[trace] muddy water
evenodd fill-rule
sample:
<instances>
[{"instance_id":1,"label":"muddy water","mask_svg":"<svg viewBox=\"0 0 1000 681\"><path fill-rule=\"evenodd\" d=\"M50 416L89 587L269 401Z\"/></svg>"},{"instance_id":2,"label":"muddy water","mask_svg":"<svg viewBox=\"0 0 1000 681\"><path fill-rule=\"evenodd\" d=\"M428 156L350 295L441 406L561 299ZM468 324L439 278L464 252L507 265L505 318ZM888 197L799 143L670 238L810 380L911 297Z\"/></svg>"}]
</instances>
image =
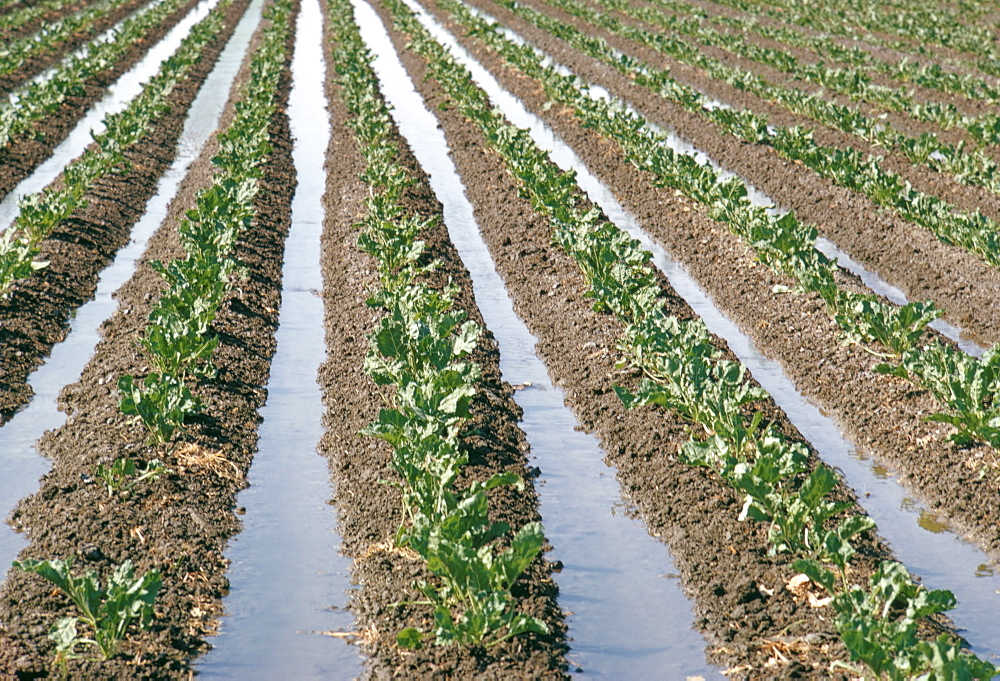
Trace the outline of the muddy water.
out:
<instances>
[{"instance_id":1,"label":"muddy water","mask_svg":"<svg viewBox=\"0 0 1000 681\"><path fill-rule=\"evenodd\" d=\"M564 568L556 577L560 590L560 606L569 612L570 662L589 676L653 678L675 678L712 672L704 660L704 641L691 628L693 614L675 579L672 558L664 545L652 538L623 501L613 471L602 462L604 454L595 438L581 432L560 391L551 385L544 366L534 352L535 340L518 317L481 238L460 178L447 155L447 142L399 62L380 21L367 4L354 3L364 39L376 55L375 68L397 124L431 181L431 185L442 204L449 234L472 277L475 296L485 320L499 343L503 378L512 384L529 386L514 394L524 413L522 427L531 446L535 464L542 470L538 486L545 532L554 547L549 559L562 561Z\"/></svg>"},{"instance_id":2,"label":"muddy water","mask_svg":"<svg viewBox=\"0 0 1000 681\"><path fill-rule=\"evenodd\" d=\"M62 388L78 379L99 340L98 327L118 309L112 294L133 275L136 260L144 253L149 238L165 219L168 207L189 167L217 126L231 86L253 33L260 19L263 0L253 0L191 106L178 145L178 152L172 165L159 181L156 193L147 206L147 211L133 229L132 239L102 274L93 300L79 309L66 339L55 346L49 359L28 380L35 394L32 401L0 429L0 465L3 471L3 483L0 487L0 513L5 519L18 500L37 489L40 476L50 467L35 451L34 444L46 430L58 428L65 421L65 415L57 409L57 399ZM0 530L0 566L8 566L27 542L5 525Z\"/></svg>"},{"instance_id":3,"label":"muddy water","mask_svg":"<svg viewBox=\"0 0 1000 681\"><path fill-rule=\"evenodd\" d=\"M41 191L59 176L65 166L71 161L82 154L93 140L92 135L104 130L103 120L107 115L124 110L130 101L141 92L144 84L158 72L162 63L174 53L195 24L202 19L218 4L218 0L204 0L193 9L158 43L140 60L107 89L105 96L92 107L63 142L54 149L52 155L0 202L0 229L7 229L18 215L18 202L21 197Z\"/></svg>"},{"instance_id":4,"label":"muddy water","mask_svg":"<svg viewBox=\"0 0 1000 681\"><path fill-rule=\"evenodd\" d=\"M324 85L325 76L319 0L305 0L298 20L289 109L298 184L292 207L292 222L286 246L280 316L258 448L249 476L250 487L237 497L246 511L243 531L233 539L225 555L230 561L230 594L223 600L226 613L212 651L195 666L204 678L283 678L306 679L355 678L363 672L358 650L343 640L322 633L353 630L353 617L347 609L351 562L340 554L336 512L327 502L332 496L326 462L315 452L322 433L323 404L316 375L325 357L324 316L319 255L323 216L322 198L326 183L324 163L329 136Z\"/></svg>"},{"instance_id":5,"label":"muddy water","mask_svg":"<svg viewBox=\"0 0 1000 681\"><path fill-rule=\"evenodd\" d=\"M457 44L456 40L424 11L407 0L427 28L472 72L474 81L488 93L492 102L516 125L528 129L540 147L550 152L551 159L562 168L575 170L579 184L612 221L642 243L642 247L653 253L655 265L666 275L673 287L705 322L711 332L725 339L729 346L828 464L841 470L845 482L853 488L898 557L931 588L952 589L960 604L950 613L979 655L1000 654L1000 629L995 625L1000 603L1000 577L980 550L947 530L947 520L938 519L929 531L927 517L937 517L911 498L891 476L878 476L843 436L835 423L798 392L778 363L763 356L744 333L724 315L685 270L643 232L641 226L618 203L611 191L592 175L577 156L515 98L501 88L494 78Z\"/></svg>"}]
</instances>

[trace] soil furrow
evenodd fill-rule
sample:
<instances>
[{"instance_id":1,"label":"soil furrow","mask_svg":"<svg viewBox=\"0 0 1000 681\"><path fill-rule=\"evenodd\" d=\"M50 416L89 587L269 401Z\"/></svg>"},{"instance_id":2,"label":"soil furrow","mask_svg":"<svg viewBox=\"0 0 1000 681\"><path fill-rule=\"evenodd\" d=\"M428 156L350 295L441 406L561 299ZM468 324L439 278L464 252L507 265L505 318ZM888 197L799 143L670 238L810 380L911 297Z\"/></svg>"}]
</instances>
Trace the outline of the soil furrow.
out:
<instances>
[{"instance_id":1,"label":"soil furrow","mask_svg":"<svg viewBox=\"0 0 1000 681\"><path fill-rule=\"evenodd\" d=\"M119 310L102 328L103 337L79 382L66 388L61 399L69 416L65 425L42 439L39 450L54 464L37 494L23 500L11 518L14 525L28 534L32 542L19 558L76 557L76 569L89 568L103 575L114 565L131 558L140 573L156 566L164 576L151 631L129 637L120 656L99 664L83 661L69 663L72 676L95 678L188 678L192 658L209 647L206 638L217 628L227 584L223 551L228 538L240 530L235 503L256 447L259 408L263 405L280 299L283 241L290 222L290 202L296 186L287 118L283 113L291 79L286 69L278 89L279 112L270 123L272 149L255 203L257 217L234 245L233 255L244 264L249 275L229 292L212 327L221 339L213 358L219 369L217 377L200 381L194 392L205 400L207 409L190 424L182 447L152 447L145 444L146 430L118 411L117 376L148 371L136 344L163 283L149 265L151 259L166 259L180 255L176 224L212 176L213 141L191 168L163 226L156 232L133 278L118 291ZM0 673L44 676L50 672L52 644L44 635L56 618L70 613L66 598L37 577L12 570L0 592ZM140 461L159 458L174 472L134 488L128 495L111 496L92 477L96 465L124 456ZM226 126L234 114L232 99L221 119ZM234 87L245 82L249 73L245 62Z\"/></svg>"}]
</instances>

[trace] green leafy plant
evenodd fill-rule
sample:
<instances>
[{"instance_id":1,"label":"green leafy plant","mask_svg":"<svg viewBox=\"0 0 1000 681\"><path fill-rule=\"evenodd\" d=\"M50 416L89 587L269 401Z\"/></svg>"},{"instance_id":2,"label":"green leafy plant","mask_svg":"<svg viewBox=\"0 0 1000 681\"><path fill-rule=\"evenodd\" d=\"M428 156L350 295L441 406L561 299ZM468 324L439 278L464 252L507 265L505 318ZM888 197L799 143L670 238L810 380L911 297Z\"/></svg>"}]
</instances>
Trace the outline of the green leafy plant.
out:
<instances>
[{"instance_id":1,"label":"green leafy plant","mask_svg":"<svg viewBox=\"0 0 1000 681\"><path fill-rule=\"evenodd\" d=\"M432 637L438 645L494 645L525 632L548 633L544 622L516 611L510 590L515 580L539 554L545 538L538 522L520 527L503 550L498 545L512 528L489 520L488 491L504 485L524 486L518 477L508 472L461 488L455 486L468 459L459 441L470 415L481 368L466 358L476 347L482 330L452 305L459 288L451 283L436 290L420 278L437 267L426 259L420 233L435 223L403 210L400 199L413 180L397 160L399 153L388 112L378 92L377 81L347 1L330 2L331 24L338 35L333 54L345 102L353 115L347 122L354 132L367 165L361 178L372 188L357 245L375 259L381 287L370 295L368 304L385 312L371 340L364 368L377 385L395 388L384 394L387 405L363 432L393 445L392 465L399 477L404 522L395 536L398 544L411 548L425 560L432 578L416 583L431 609L435 625ZM397 645L406 648L421 647L427 634L409 626L397 634Z\"/></svg>"},{"instance_id":2,"label":"green leafy plant","mask_svg":"<svg viewBox=\"0 0 1000 681\"><path fill-rule=\"evenodd\" d=\"M50 630L49 636L56 644L57 657L68 659L83 657L77 650L80 646L89 645L96 647L100 659L108 659L116 655L131 623L136 620L140 629L148 628L153 618L153 604L162 583L159 572L153 569L136 578L131 561L126 561L112 571L103 590L95 572L90 570L83 576L76 577L71 573L72 560L36 560L14 561L14 567L29 572L34 572L51 582L67 595L79 611L79 616L62 618ZM91 638L80 635L77 625L82 621L89 629Z\"/></svg>"},{"instance_id":3,"label":"green leafy plant","mask_svg":"<svg viewBox=\"0 0 1000 681\"><path fill-rule=\"evenodd\" d=\"M155 443L164 443L170 440L177 429L182 428L186 417L201 408L201 403L191 392L184 382L170 375L153 373L149 375L139 384L132 375L126 375L119 378L118 386L121 396L119 407L124 415L138 416L149 432L151 440Z\"/></svg>"},{"instance_id":4,"label":"green leafy plant","mask_svg":"<svg viewBox=\"0 0 1000 681\"><path fill-rule=\"evenodd\" d=\"M172 473L160 460L154 459L148 462L141 472L130 458L117 458L108 467L101 463L96 466L94 476L104 484L109 496L113 496L116 493L123 493L128 491L144 480L155 480L163 475Z\"/></svg>"}]
</instances>

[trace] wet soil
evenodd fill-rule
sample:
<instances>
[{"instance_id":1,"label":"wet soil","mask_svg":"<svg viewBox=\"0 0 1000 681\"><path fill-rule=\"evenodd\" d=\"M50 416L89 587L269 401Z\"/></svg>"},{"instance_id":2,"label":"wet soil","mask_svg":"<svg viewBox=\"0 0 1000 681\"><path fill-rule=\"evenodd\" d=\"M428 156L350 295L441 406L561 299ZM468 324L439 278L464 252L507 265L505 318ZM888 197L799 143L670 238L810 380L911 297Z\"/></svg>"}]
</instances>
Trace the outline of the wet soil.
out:
<instances>
[{"instance_id":1,"label":"wet soil","mask_svg":"<svg viewBox=\"0 0 1000 681\"><path fill-rule=\"evenodd\" d=\"M163 22L147 33L146 37L135 42L121 59L111 69L94 74L83 83L79 90L68 95L57 110L36 123L31 132L22 137L16 138L4 148L0 148L0 196L5 196L50 156L55 147L65 139L89 108L104 95L106 89L131 67L201 0L189 0Z\"/></svg>"},{"instance_id":2,"label":"wet soil","mask_svg":"<svg viewBox=\"0 0 1000 681\"><path fill-rule=\"evenodd\" d=\"M40 492L21 501L10 522L32 540L19 558L75 557L76 569L94 569L103 577L113 566L129 558L139 572L158 567L164 577L151 630L130 635L118 656L106 662L73 661L69 671L73 678L189 678L191 659L210 646L206 638L216 629L227 587L224 552L227 539L240 530L235 495L243 486L256 446L259 409L263 405L280 299L283 241L290 222L290 204L296 182L291 157L290 133L284 110L290 83L287 71L279 86L279 112L270 125L272 147L256 202L257 217L234 246L234 255L247 267L248 276L227 294L212 328L221 340L214 356L217 376L199 381L194 390L208 405L203 413L192 419L181 443L156 448L145 444L145 429L118 411L117 377L128 372L142 376L148 369L136 345L162 284L148 261L180 256L175 226L199 190L210 182L215 145L211 142L187 176L163 226L154 236L133 278L118 291L119 310L102 328L102 339L79 382L64 389L61 406L68 414L67 424L40 440L40 450L52 463L52 471L43 477ZM52 644L44 635L56 618L73 613L66 598L35 576L12 570L0 591L0 676L35 678L51 675ZM159 457L173 473L138 486L125 495L110 495L92 479L95 466L125 456L141 463ZM231 102L222 118L225 126L234 114ZM245 63L236 83L244 83L248 75Z\"/></svg>"},{"instance_id":3,"label":"wet soil","mask_svg":"<svg viewBox=\"0 0 1000 681\"><path fill-rule=\"evenodd\" d=\"M43 51L24 61L15 73L0 77L0 99L6 102L6 95L35 75L55 64L79 47L91 41L116 23L147 4L147 0L133 0L122 5L91 24L87 28L75 32L50 50ZM65 8L57 14L47 13L42 20L50 23L84 8L84 3ZM36 24L30 24L18 31L18 36L34 33L40 27ZM9 40L17 36L0 36L0 40ZM27 26L33 26L34 30L30 30Z\"/></svg>"},{"instance_id":4,"label":"wet soil","mask_svg":"<svg viewBox=\"0 0 1000 681\"><path fill-rule=\"evenodd\" d=\"M324 303L328 358L319 375L326 403L325 432L319 451L328 458L335 489L344 552L354 560L353 579L359 586L350 599L360 643L368 657L368 675L378 678L549 678L563 676L566 668L563 615L556 602L558 588L552 578L553 564L539 556L512 588L519 610L543 619L551 630L549 636L522 635L491 648L426 647L411 653L395 645L395 633L407 626L433 630L429 607L393 604L422 600L412 582L430 577L417 555L395 548L393 538L402 521L399 491L388 482L399 478L390 466L391 449L385 442L358 434L385 405L375 385L363 370L369 334L376 329L378 313L364 303L378 285L374 261L356 246L359 221L369 189L360 180L364 165L351 131L342 123L348 116L337 85L328 85L333 133L328 154L327 216L323 240ZM459 485L486 479L500 471L512 471L527 482L523 493L511 488L496 489L490 498L491 516L516 528L539 519L537 502L526 461L528 446L517 422L521 412L512 399L513 389L500 378L498 349L492 335L486 330L471 359L480 365L483 374L472 409L473 417L462 440L470 459ZM441 287L450 280L462 287L455 304L482 327L483 322L472 295L471 279L448 238L446 227L440 222L420 235L427 245L426 258L441 263L428 282ZM416 181L404 198L404 207L425 217L440 218L442 209L405 142L397 136L401 163Z\"/></svg>"},{"instance_id":5,"label":"wet soil","mask_svg":"<svg viewBox=\"0 0 1000 681\"><path fill-rule=\"evenodd\" d=\"M33 396L27 378L46 358L54 345L64 339L76 308L94 297L100 273L128 241L132 227L144 214L146 204L155 192L159 178L172 163L187 111L248 4L248 0L238 0L227 10L224 29L204 47L201 59L190 69L187 77L178 83L168 98L169 111L152 124L148 136L126 153L128 165L122 173L109 173L86 196L86 205L60 224L43 244L39 257L50 265L12 286L8 300L0 300L0 424L4 423Z\"/></svg>"},{"instance_id":6,"label":"wet soil","mask_svg":"<svg viewBox=\"0 0 1000 681\"><path fill-rule=\"evenodd\" d=\"M834 418L856 446L899 473L900 481L931 507L946 514L954 523L954 529L979 545L995 560L1000 561L1000 492L992 475L982 475L985 464L997 464L989 448L958 449L946 439L950 429L922 420L939 408L933 398L904 381L877 374L870 368L880 360L857 346L846 348L840 341L839 329L816 294L774 295L775 285L793 286L792 280L776 275L756 261L752 249L723 226L707 218L697 203L675 196L673 190L656 188L652 174L638 171L622 156L619 147L578 124L572 112L556 105L545 111L546 99L536 84L515 72L468 39L467 46L496 77L552 128L611 189L647 232L679 260L719 306L754 342L759 351L779 361L796 387ZM842 287L863 291L862 285L851 274L840 272Z\"/></svg>"},{"instance_id":7,"label":"wet soil","mask_svg":"<svg viewBox=\"0 0 1000 681\"><path fill-rule=\"evenodd\" d=\"M635 506L651 533L671 547L685 590L694 599L695 625L709 641L707 657L714 664L731 667L736 676L828 676L830 661L846 654L823 614L795 601L784 586L793 573L785 557L768 556L765 527L736 521L743 500L707 470L688 467L675 458L679 447L688 437L688 429L667 411L652 409L626 411L612 390L612 383L634 386L639 377L633 372L615 369L616 342L622 330L612 317L594 312L583 297L584 287L575 263L551 246L551 228L522 197L497 156L485 149L483 135L449 105L435 81L426 78L425 63L408 51L401 56L417 87L439 119L485 239L517 311L538 340L538 350L555 384L563 389L583 428L599 437L626 496ZM870 570L874 561L888 554L876 537L867 537L862 546L858 566L860 576ZM662 281L669 310L685 320L694 317L687 305ZM761 409L791 438L802 439L779 410L770 402ZM527 91L538 91L526 78L507 73ZM407 38L394 33L397 50L403 50ZM843 486L836 491L840 498L853 499ZM781 650L789 661L781 662L774 651ZM597 153L605 153L609 146L601 144Z\"/></svg>"}]
</instances>

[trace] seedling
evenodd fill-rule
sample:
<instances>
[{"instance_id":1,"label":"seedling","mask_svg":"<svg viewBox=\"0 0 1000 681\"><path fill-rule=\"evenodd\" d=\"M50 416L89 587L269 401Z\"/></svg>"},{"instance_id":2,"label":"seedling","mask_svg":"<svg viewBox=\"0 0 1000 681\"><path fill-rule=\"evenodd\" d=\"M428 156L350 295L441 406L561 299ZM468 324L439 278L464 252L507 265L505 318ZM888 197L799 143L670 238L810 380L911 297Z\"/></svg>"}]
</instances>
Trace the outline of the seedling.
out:
<instances>
[{"instance_id":1,"label":"seedling","mask_svg":"<svg viewBox=\"0 0 1000 681\"><path fill-rule=\"evenodd\" d=\"M109 467L99 463L95 470L95 477L99 479L104 483L109 496L113 496L117 492L125 493L131 489L140 482L147 479L154 480L165 474L171 474L171 470L165 467L163 463L157 459L149 461L144 469L140 473L132 460L125 458L118 458Z\"/></svg>"},{"instance_id":2,"label":"seedling","mask_svg":"<svg viewBox=\"0 0 1000 681\"><path fill-rule=\"evenodd\" d=\"M107 588L103 591L95 572L89 569L84 576L75 577L71 574L72 560L29 560L13 562L15 568L40 575L61 589L71 600L80 612L79 616L60 618L50 630L49 638L56 642L57 659L73 659L85 656L77 651L82 646L94 646L99 656L93 659L107 660L117 654L120 644L132 622L138 620L140 629L147 629L153 618L153 604L162 583L158 570L153 569L135 578L131 561L127 560L114 569L107 582ZM77 625L82 621L91 631L92 638L80 635Z\"/></svg>"}]
</instances>

